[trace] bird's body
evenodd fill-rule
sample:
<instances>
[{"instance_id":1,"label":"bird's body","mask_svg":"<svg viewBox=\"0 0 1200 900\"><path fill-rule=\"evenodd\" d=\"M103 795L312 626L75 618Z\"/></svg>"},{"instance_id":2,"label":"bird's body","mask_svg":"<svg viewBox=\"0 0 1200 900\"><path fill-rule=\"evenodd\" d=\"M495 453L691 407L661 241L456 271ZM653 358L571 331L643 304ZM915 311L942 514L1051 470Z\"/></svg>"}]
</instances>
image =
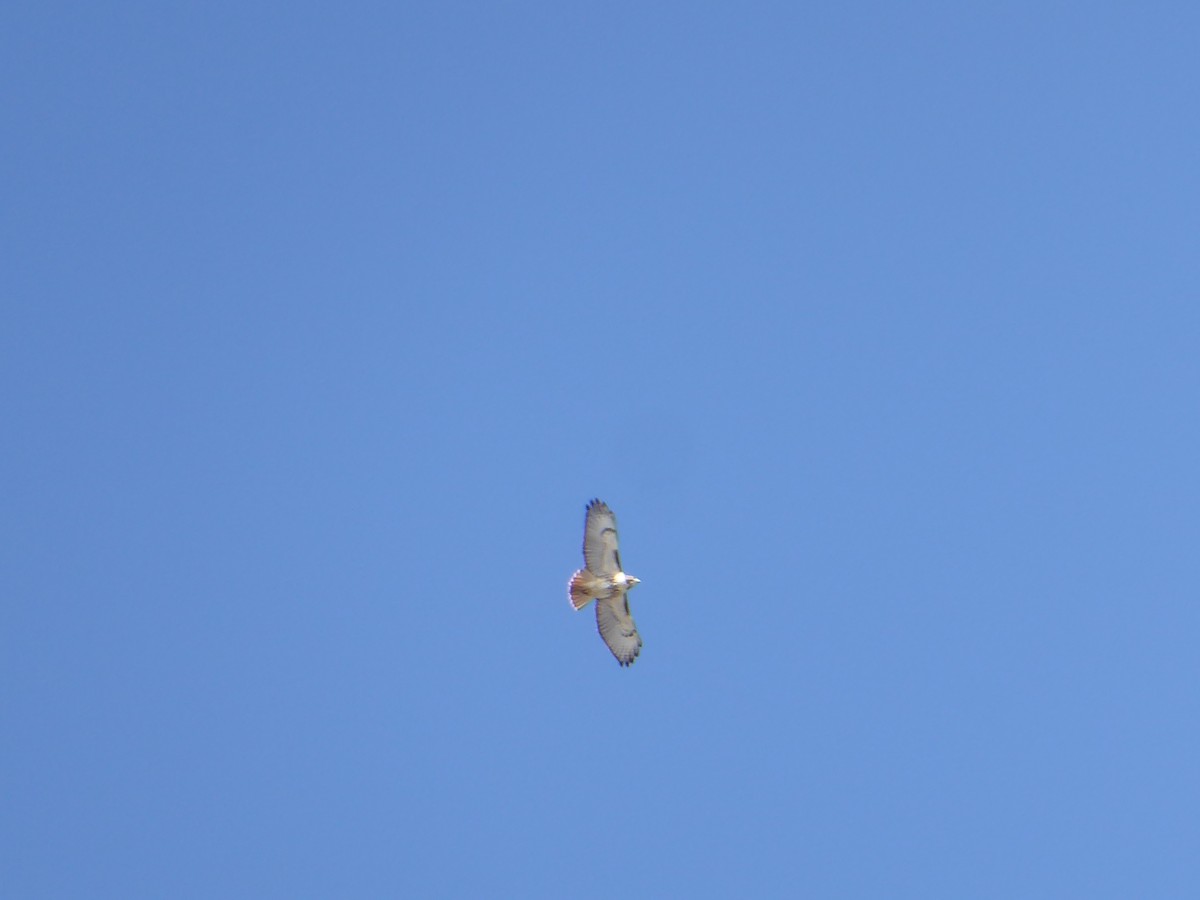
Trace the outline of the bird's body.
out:
<instances>
[{"instance_id":1,"label":"bird's body","mask_svg":"<svg viewBox=\"0 0 1200 900\"><path fill-rule=\"evenodd\" d=\"M640 580L623 572L620 561L615 516L606 504L597 499L588 504L583 549L586 567L574 573L569 584L569 596L573 607L578 611L595 600L598 631L621 666L628 666L636 659L643 644L630 612L627 593Z\"/></svg>"}]
</instances>

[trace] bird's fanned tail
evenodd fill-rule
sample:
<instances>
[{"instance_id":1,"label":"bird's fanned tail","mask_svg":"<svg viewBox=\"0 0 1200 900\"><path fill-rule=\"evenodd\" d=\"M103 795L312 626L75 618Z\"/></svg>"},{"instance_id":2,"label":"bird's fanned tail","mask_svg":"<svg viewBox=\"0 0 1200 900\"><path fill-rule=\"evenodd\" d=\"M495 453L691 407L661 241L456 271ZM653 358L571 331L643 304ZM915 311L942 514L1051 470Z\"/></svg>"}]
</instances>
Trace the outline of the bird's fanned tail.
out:
<instances>
[{"instance_id":1,"label":"bird's fanned tail","mask_svg":"<svg viewBox=\"0 0 1200 900\"><path fill-rule=\"evenodd\" d=\"M580 569L574 573L569 582L569 597L573 608L577 611L582 609L596 597L590 589L595 579L586 569Z\"/></svg>"}]
</instances>

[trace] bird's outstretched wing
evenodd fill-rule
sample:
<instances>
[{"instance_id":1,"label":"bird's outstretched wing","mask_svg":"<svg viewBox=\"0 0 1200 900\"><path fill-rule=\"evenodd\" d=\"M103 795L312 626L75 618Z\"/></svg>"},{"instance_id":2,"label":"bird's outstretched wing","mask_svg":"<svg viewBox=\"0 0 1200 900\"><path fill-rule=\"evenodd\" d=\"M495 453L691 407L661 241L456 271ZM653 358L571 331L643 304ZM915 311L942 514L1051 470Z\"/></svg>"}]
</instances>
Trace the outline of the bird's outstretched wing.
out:
<instances>
[{"instance_id":1,"label":"bird's outstretched wing","mask_svg":"<svg viewBox=\"0 0 1200 900\"><path fill-rule=\"evenodd\" d=\"M622 571L619 555L617 530L615 516L606 503L594 498L588 505L587 510L583 548L586 568L596 575L612 575Z\"/></svg>"},{"instance_id":2,"label":"bird's outstretched wing","mask_svg":"<svg viewBox=\"0 0 1200 900\"><path fill-rule=\"evenodd\" d=\"M628 666L637 658L643 643L637 630L629 608L627 592L615 592L610 598L596 601L596 614L599 633L621 666Z\"/></svg>"}]
</instances>

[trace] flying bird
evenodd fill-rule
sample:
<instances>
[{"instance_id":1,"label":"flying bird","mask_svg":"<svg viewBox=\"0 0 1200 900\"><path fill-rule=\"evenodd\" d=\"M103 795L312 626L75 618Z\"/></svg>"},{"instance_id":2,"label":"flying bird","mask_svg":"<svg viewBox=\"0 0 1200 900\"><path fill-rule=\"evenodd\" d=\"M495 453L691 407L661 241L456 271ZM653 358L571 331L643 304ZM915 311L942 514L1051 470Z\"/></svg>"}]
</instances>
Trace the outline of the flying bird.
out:
<instances>
[{"instance_id":1,"label":"flying bird","mask_svg":"<svg viewBox=\"0 0 1200 900\"><path fill-rule=\"evenodd\" d=\"M599 633L621 666L631 665L638 656L643 643L630 612L627 591L641 581L622 570L619 554L616 520L612 510L603 502L594 498L587 507L583 548L585 567L575 572L569 582L569 600L576 611L581 610L594 599Z\"/></svg>"}]
</instances>

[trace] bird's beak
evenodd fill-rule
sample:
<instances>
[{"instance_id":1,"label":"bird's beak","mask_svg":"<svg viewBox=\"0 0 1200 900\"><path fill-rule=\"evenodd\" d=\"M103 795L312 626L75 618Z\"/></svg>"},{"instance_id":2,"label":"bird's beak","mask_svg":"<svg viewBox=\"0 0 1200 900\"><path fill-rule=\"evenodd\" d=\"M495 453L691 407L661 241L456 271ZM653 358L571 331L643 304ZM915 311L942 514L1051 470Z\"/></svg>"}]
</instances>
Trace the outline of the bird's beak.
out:
<instances>
[{"instance_id":1,"label":"bird's beak","mask_svg":"<svg viewBox=\"0 0 1200 900\"><path fill-rule=\"evenodd\" d=\"M635 585L640 583L641 579L634 577L630 576L630 582Z\"/></svg>"}]
</instances>

